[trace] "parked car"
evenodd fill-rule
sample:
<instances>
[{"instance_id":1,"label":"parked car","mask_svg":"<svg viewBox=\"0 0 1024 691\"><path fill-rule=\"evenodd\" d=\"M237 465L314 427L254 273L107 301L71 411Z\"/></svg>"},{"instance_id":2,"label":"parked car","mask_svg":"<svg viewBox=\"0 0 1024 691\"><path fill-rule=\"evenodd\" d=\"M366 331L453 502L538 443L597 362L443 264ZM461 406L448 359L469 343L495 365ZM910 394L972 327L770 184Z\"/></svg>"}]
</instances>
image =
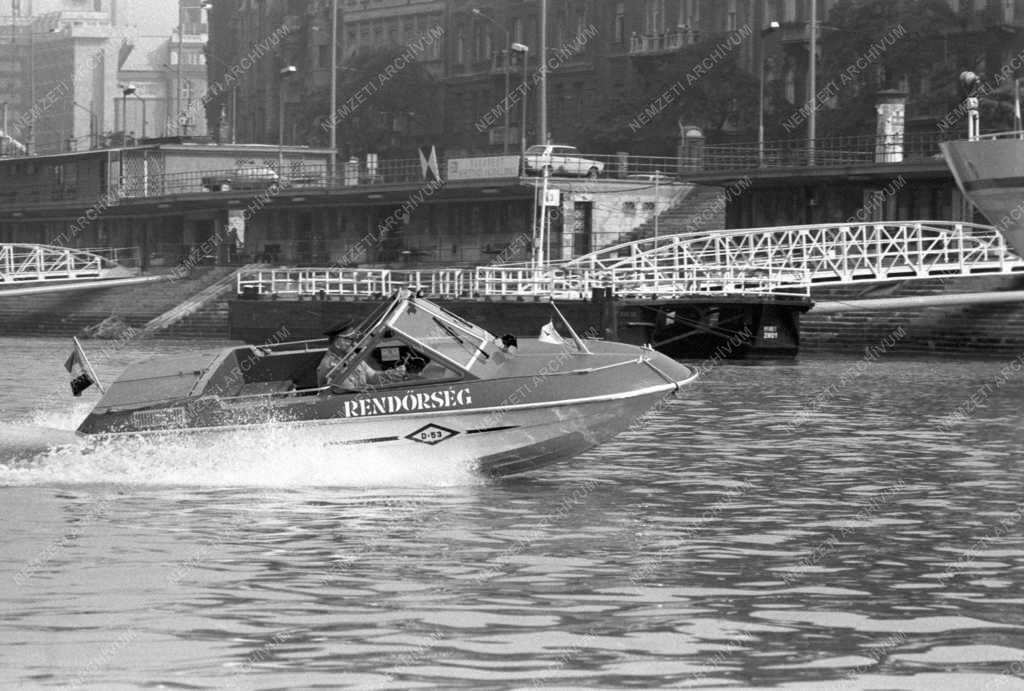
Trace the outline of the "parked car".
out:
<instances>
[{"instance_id":1,"label":"parked car","mask_svg":"<svg viewBox=\"0 0 1024 691\"><path fill-rule=\"evenodd\" d=\"M279 175L273 168L266 166L247 166L234 169L231 181L231 189L242 190L265 190L278 185L279 181Z\"/></svg>"},{"instance_id":2,"label":"parked car","mask_svg":"<svg viewBox=\"0 0 1024 691\"><path fill-rule=\"evenodd\" d=\"M635 173L626 175L626 180L635 180L651 182L673 182L673 177L664 173L657 172L655 173Z\"/></svg>"},{"instance_id":3,"label":"parked car","mask_svg":"<svg viewBox=\"0 0 1024 691\"><path fill-rule=\"evenodd\" d=\"M261 166L243 166L235 169L232 173L225 175L204 176L201 180L202 187L208 191L255 190L266 190L279 185L279 176L273 168Z\"/></svg>"},{"instance_id":4,"label":"parked car","mask_svg":"<svg viewBox=\"0 0 1024 691\"><path fill-rule=\"evenodd\" d=\"M524 157L524 169L527 174L543 175L546 171L548 175L559 176L578 176L597 177L604 172L604 162L586 158L573 146L559 145L535 145L526 149Z\"/></svg>"}]
</instances>

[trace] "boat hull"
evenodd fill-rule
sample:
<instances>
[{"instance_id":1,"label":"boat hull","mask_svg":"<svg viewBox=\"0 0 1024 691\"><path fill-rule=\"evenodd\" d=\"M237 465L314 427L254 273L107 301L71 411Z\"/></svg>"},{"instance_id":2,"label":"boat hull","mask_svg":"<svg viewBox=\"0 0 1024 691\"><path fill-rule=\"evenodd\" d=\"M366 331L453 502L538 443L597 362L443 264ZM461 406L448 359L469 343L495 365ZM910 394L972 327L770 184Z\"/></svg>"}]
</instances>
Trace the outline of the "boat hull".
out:
<instances>
[{"instance_id":1,"label":"boat hull","mask_svg":"<svg viewBox=\"0 0 1024 691\"><path fill-rule=\"evenodd\" d=\"M292 422L263 421L255 424L95 434L87 436L106 439L150 437L156 443L182 434L218 437L240 433L255 436L277 425L285 425L302 439L304 448L321 448L324 454L337 454L339 462L362 458L364 450L372 448L376 454L397 458L414 458L426 468L463 463L488 476L509 476L533 470L547 464L579 454L629 428L637 419L675 391L675 385L662 385L628 393L562 403L529 404L460 411L423 412L356 419L327 419Z\"/></svg>"},{"instance_id":2,"label":"boat hull","mask_svg":"<svg viewBox=\"0 0 1024 691\"><path fill-rule=\"evenodd\" d=\"M526 341L521 351L496 367L502 376L485 379L468 378L415 383L411 380L359 392L293 391L242 396L181 395L196 388L210 369L211 353L144 364L125 373L78 429L82 434L107 438L140 437L157 439L182 435L255 436L269 428L287 430L306 446L345 458L359 458L368 447L387 456L411 458L426 464L465 463L488 475L514 475L587 450L628 428L638 417L697 377L696 371L655 351L607 342L590 342L591 353L578 353L565 346ZM171 398L139 403L145 396Z\"/></svg>"},{"instance_id":3,"label":"boat hull","mask_svg":"<svg viewBox=\"0 0 1024 691\"><path fill-rule=\"evenodd\" d=\"M961 191L1002 233L1008 245L1018 254L1024 255L1024 140L1008 139L945 142L941 147L949 167Z\"/></svg>"}]
</instances>

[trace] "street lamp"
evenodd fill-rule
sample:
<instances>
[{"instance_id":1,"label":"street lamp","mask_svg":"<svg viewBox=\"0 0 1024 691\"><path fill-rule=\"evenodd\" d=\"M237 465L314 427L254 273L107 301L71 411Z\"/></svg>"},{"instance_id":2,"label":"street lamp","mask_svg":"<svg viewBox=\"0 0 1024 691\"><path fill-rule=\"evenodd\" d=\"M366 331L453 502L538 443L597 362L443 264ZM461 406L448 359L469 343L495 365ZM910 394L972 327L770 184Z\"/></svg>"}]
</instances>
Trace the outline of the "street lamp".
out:
<instances>
[{"instance_id":1,"label":"street lamp","mask_svg":"<svg viewBox=\"0 0 1024 691\"><path fill-rule=\"evenodd\" d=\"M758 156L759 165L764 166L765 127L764 122L765 96L765 54L764 41L767 36L780 28L781 24L777 21L771 21L768 26L761 31L761 36L759 54L759 107L758 130Z\"/></svg>"},{"instance_id":2,"label":"street lamp","mask_svg":"<svg viewBox=\"0 0 1024 691\"><path fill-rule=\"evenodd\" d=\"M506 40L506 48L504 58L505 105L504 109L504 140L503 153L508 154L509 144L509 124L508 99L510 88L510 69L511 47L511 35L507 29L500 24L494 19L477 8L473 8L472 13L477 16L485 19L493 24L505 34Z\"/></svg>"},{"instance_id":3,"label":"street lamp","mask_svg":"<svg viewBox=\"0 0 1024 691\"><path fill-rule=\"evenodd\" d=\"M523 61L522 86L523 91L522 98L523 102L522 111L521 134L521 164L525 173L526 130L527 116L527 98L528 88L527 81L529 48L524 44L516 42L510 45L512 52L521 53Z\"/></svg>"},{"instance_id":4,"label":"street lamp","mask_svg":"<svg viewBox=\"0 0 1024 691\"><path fill-rule=\"evenodd\" d=\"M338 0L332 0L331 9L331 72L330 97L331 107L329 122L331 126L329 143L331 151L330 166L328 178L332 187L336 185L335 181L337 162L337 122L336 118L337 106L337 75L338 67L337 60L338 48L337 44L338 30Z\"/></svg>"},{"instance_id":5,"label":"street lamp","mask_svg":"<svg viewBox=\"0 0 1024 691\"><path fill-rule=\"evenodd\" d=\"M279 141L278 164L278 170L279 182L283 180L284 166L284 156L283 152L284 142L285 89L286 79L299 71L295 65L288 65L280 70L281 77L279 91L279 126L278 137Z\"/></svg>"},{"instance_id":6,"label":"street lamp","mask_svg":"<svg viewBox=\"0 0 1024 691\"><path fill-rule=\"evenodd\" d=\"M809 72L808 79L809 99L808 103L809 107L808 130L808 143L809 165L815 165L817 95L816 91L817 35L818 31L817 22L817 0L810 0L810 31L809 54Z\"/></svg>"},{"instance_id":7,"label":"street lamp","mask_svg":"<svg viewBox=\"0 0 1024 691\"><path fill-rule=\"evenodd\" d=\"M184 7L180 0L179 0L178 25L177 59L176 72L176 90L175 107L178 119L178 136L182 134L181 129L182 125L181 108L182 100L181 96L182 84L183 51L184 17Z\"/></svg>"}]
</instances>

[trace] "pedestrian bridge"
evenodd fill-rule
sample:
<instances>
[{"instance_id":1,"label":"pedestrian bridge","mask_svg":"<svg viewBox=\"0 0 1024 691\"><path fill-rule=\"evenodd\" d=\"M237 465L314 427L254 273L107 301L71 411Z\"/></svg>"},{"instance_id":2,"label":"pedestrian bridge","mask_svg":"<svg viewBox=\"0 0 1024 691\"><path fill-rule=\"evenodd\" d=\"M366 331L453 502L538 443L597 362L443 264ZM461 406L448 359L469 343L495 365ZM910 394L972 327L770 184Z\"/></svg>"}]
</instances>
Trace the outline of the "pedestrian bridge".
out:
<instances>
[{"instance_id":1,"label":"pedestrian bridge","mask_svg":"<svg viewBox=\"0 0 1024 691\"><path fill-rule=\"evenodd\" d=\"M85 250L49 245L13 244L0 244L0 285L74 281L81 282L132 277L138 274L138 248L108 248L93 250Z\"/></svg>"},{"instance_id":2,"label":"pedestrian bridge","mask_svg":"<svg viewBox=\"0 0 1024 691\"><path fill-rule=\"evenodd\" d=\"M432 297L459 298L471 297L589 299L596 291L624 298L660 299L693 296L808 296L812 286L863 284L886 281L1024 273L1024 261L1009 250L997 228L977 224L940 221L904 221L898 222L848 223L776 227L651 237L610 247L572 260L537 266L518 264L489 265L470 269L444 269L425 271L399 271L384 269L315 268L264 269L239 272L238 293L244 296L365 298L388 294L399 287L421 287Z\"/></svg>"}]
</instances>

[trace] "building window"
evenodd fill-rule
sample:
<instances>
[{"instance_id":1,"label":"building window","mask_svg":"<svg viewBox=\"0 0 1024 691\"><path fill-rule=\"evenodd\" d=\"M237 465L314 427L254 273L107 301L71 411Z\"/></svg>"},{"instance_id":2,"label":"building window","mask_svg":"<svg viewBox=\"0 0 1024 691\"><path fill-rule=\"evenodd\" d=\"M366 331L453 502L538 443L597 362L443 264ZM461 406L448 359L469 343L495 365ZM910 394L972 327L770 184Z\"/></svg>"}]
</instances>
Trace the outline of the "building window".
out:
<instances>
[{"instance_id":1,"label":"building window","mask_svg":"<svg viewBox=\"0 0 1024 691\"><path fill-rule=\"evenodd\" d=\"M726 31L734 31L738 28L737 19L737 13L736 0L728 0L727 4L726 25Z\"/></svg>"},{"instance_id":2,"label":"building window","mask_svg":"<svg viewBox=\"0 0 1024 691\"><path fill-rule=\"evenodd\" d=\"M795 67L791 66L785 72L784 86L785 98L791 103L796 103L796 72Z\"/></svg>"},{"instance_id":3,"label":"building window","mask_svg":"<svg viewBox=\"0 0 1024 691\"><path fill-rule=\"evenodd\" d=\"M579 37L583 35L587 27L587 17L586 6L580 4L576 9L576 37Z\"/></svg>"},{"instance_id":4,"label":"building window","mask_svg":"<svg viewBox=\"0 0 1024 691\"><path fill-rule=\"evenodd\" d=\"M625 40L625 2L617 2L615 9L615 14L613 22L613 30L614 42L621 43Z\"/></svg>"},{"instance_id":5,"label":"building window","mask_svg":"<svg viewBox=\"0 0 1024 691\"><path fill-rule=\"evenodd\" d=\"M463 26L459 25L456 31L456 45L455 64L464 64L465 60L465 30Z\"/></svg>"},{"instance_id":6,"label":"building window","mask_svg":"<svg viewBox=\"0 0 1024 691\"><path fill-rule=\"evenodd\" d=\"M664 0L645 0L645 33L649 35L658 35L664 32L665 18L665 11Z\"/></svg>"},{"instance_id":7,"label":"building window","mask_svg":"<svg viewBox=\"0 0 1024 691\"><path fill-rule=\"evenodd\" d=\"M698 27L700 20L700 4L701 0L687 0L688 5L686 22L690 27L695 29Z\"/></svg>"},{"instance_id":8,"label":"building window","mask_svg":"<svg viewBox=\"0 0 1024 691\"><path fill-rule=\"evenodd\" d=\"M1003 22L1006 24L1011 24L1014 22L1015 8L1015 0L1003 0Z\"/></svg>"},{"instance_id":9,"label":"building window","mask_svg":"<svg viewBox=\"0 0 1024 691\"><path fill-rule=\"evenodd\" d=\"M473 28L473 49L474 53L473 58L478 61L484 58L484 31L482 25L476 24Z\"/></svg>"},{"instance_id":10,"label":"building window","mask_svg":"<svg viewBox=\"0 0 1024 691\"><path fill-rule=\"evenodd\" d=\"M513 42L523 42L523 22L521 18L517 18L513 21L512 28L512 38Z\"/></svg>"},{"instance_id":11,"label":"building window","mask_svg":"<svg viewBox=\"0 0 1024 691\"><path fill-rule=\"evenodd\" d=\"M783 7L782 20L785 22L793 22L797 21L796 0L784 0Z\"/></svg>"}]
</instances>

